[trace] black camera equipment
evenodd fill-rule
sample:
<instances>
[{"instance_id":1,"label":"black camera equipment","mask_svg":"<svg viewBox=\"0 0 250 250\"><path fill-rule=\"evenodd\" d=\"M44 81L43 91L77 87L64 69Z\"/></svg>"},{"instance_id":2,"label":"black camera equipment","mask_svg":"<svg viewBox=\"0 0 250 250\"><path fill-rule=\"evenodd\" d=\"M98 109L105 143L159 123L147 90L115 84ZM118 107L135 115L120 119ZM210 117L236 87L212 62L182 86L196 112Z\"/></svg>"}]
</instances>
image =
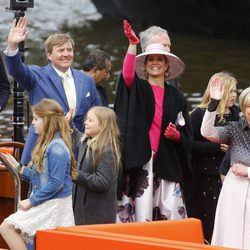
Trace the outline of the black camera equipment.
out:
<instances>
[{"instance_id":1,"label":"black camera equipment","mask_svg":"<svg viewBox=\"0 0 250 250\"><path fill-rule=\"evenodd\" d=\"M34 6L34 1L32 0L10 0L10 5L8 9L10 10L19 11L24 11L28 8L33 8Z\"/></svg>"},{"instance_id":2,"label":"black camera equipment","mask_svg":"<svg viewBox=\"0 0 250 250\"><path fill-rule=\"evenodd\" d=\"M19 142L24 142L23 128L24 126L24 107L23 109L24 103L24 91L19 84L15 81L14 80L13 95L13 102L14 106L13 119L13 129L14 131L13 136L13 140ZM33 8L34 6L34 0L10 0L10 6L6 8L6 10L14 13L14 17L17 21L18 22L21 17L25 16L25 11L29 8ZM22 61L24 62L24 53L26 49L23 41L18 46Z\"/></svg>"},{"instance_id":3,"label":"black camera equipment","mask_svg":"<svg viewBox=\"0 0 250 250\"><path fill-rule=\"evenodd\" d=\"M0 93L0 112L4 109L8 102L9 97L11 93L10 90L10 83L8 78L7 75L4 62L2 57L2 53L0 53Z\"/></svg>"}]
</instances>

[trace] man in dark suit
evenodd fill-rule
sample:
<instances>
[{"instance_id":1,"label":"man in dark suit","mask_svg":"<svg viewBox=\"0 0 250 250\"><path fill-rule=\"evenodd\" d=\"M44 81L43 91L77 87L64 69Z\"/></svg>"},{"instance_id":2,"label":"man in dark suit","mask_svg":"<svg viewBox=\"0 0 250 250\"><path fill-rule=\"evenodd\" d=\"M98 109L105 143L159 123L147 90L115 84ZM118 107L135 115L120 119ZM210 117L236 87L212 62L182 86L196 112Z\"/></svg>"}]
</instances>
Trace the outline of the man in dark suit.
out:
<instances>
[{"instance_id":1,"label":"man in dark suit","mask_svg":"<svg viewBox=\"0 0 250 250\"><path fill-rule=\"evenodd\" d=\"M18 44L26 39L28 35L26 29L28 21L27 17L21 17L18 22L14 19L8 38L8 47L5 51L5 60L10 75L19 83L21 87L27 91L31 105L34 105L44 98L50 98L56 100L63 108L65 112L68 112L70 108L74 108L74 114L73 123L81 132L83 129L83 122L85 114L91 106L95 106L99 104L98 97L94 81L91 77L80 71L71 68L74 57L74 42L69 34L56 33L48 37L48 39L44 42L47 58L49 62L48 66L41 67L34 65L26 65L22 63L21 58L18 52ZM27 164L31 158L31 152L36 142L37 138L33 126L31 126L25 142L25 145L21 160L22 163Z\"/></svg>"},{"instance_id":2,"label":"man in dark suit","mask_svg":"<svg viewBox=\"0 0 250 250\"><path fill-rule=\"evenodd\" d=\"M0 56L0 111L2 111L6 105L7 105L10 94L11 94L9 81L7 77L4 64L2 58L1 54Z\"/></svg>"},{"instance_id":3,"label":"man in dark suit","mask_svg":"<svg viewBox=\"0 0 250 250\"><path fill-rule=\"evenodd\" d=\"M109 103L108 100L108 96L106 88L103 83L104 81L109 79L110 75L111 65L111 58L109 54L102 50L98 49L95 50L91 52L90 52L83 64L82 67L85 73L86 73L92 76L95 82L96 86L99 96L99 101L101 106L106 106L107 108Z\"/></svg>"}]
</instances>

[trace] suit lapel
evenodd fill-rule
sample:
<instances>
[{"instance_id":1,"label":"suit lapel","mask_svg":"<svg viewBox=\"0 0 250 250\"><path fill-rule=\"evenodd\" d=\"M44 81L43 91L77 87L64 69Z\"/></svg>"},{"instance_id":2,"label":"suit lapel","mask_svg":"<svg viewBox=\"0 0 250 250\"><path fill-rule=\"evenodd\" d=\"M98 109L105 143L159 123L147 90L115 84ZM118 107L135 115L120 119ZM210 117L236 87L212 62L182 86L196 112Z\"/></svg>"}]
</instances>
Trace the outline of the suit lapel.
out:
<instances>
[{"instance_id":1,"label":"suit lapel","mask_svg":"<svg viewBox=\"0 0 250 250\"><path fill-rule=\"evenodd\" d=\"M82 87L84 83L83 82L83 77L81 77L81 75L75 70L71 68L72 74L74 79L76 94L76 107L75 114L77 114L77 111L80 109L81 101L83 93Z\"/></svg>"}]
</instances>

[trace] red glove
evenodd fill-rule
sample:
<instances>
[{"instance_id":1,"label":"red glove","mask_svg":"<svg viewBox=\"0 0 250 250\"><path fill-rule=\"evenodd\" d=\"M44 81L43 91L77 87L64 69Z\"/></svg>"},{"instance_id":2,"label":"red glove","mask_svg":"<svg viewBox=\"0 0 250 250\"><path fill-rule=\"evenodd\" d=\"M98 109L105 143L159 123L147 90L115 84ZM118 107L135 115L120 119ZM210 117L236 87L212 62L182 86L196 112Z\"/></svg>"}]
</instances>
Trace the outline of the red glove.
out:
<instances>
[{"instance_id":1,"label":"red glove","mask_svg":"<svg viewBox=\"0 0 250 250\"><path fill-rule=\"evenodd\" d=\"M176 142L180 140L180 132L177 130L175 125L171 123L170 122L166 129L164 133L165 137L172 140Z\"/></svg>"},{"instance_id":2,"label":"red glove","mask_svg":"<svg viewBox=\"0 0 250 250\"><path fill-rule=\"evenodd\" d=\"M136 45L138 44L140 40L139 39L136 35L132 28L131 27L131 26L127 20L123 20L123 22L124 32L127 37L129 40L130 44Z\"/></svg>"}]
</instances>

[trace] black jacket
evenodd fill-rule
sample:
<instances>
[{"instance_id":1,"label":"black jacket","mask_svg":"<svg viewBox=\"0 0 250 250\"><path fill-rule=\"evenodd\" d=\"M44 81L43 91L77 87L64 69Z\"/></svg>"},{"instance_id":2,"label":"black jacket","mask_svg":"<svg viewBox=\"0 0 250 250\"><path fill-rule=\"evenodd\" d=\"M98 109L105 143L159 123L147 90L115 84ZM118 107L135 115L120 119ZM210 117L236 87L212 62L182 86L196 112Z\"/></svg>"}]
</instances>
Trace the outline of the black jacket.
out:
<instances>
[{"instance_id":1,"label":"black jacket","mask_svg":"<svg viewBox=\"0 0 250 250\"><path fill-rule=\"evenodd\" d=\"M141 80L136 75L132 88L129 90L123 81L122 75L118 82L117 94L114 109L116 113L121 134L121 141L123 148L123 167L125 171L129 169L140 168L148 162L151 156L151 149L149 137L149 132L154 114L155 101L152 89L148 81ZM190 159L191 142L192 138L191 129L186 101L183 95L177 88L165 83L165 88L162 123L162 128L157 156L154 162L154 171L160 178L181 183L185 187L185 182L192 177ZM186 125L180 129L181 135L181 141L177 143L165 137L164 132L167 126L170 122L175 123L177 115L181 110L186 121Z\"/></svg>"},{"instance_id":2,"label":"black jacket","mask_svg":"<svg viewBox=\"0 0 250 250\"><path fill-rule=\"evenodd\" d=\"M108 107L109 101L108 103L108 98L107 91L105 86L99 85L101 86L96 86L97 92L98 90L99 98L99 102L100 106Z\"/></svg>"}]
</instances>

